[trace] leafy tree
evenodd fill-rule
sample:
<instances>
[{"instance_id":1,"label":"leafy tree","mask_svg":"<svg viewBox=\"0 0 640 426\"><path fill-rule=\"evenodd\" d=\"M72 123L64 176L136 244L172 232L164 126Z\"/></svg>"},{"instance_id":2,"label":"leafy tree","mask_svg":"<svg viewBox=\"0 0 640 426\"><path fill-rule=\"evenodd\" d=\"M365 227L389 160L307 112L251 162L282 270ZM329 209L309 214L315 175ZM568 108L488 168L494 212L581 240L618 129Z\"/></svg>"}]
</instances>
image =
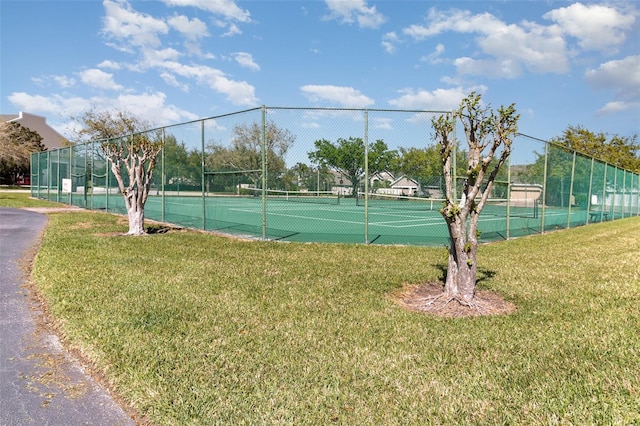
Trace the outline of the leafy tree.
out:
<instances>
[{"instance_id":1,"label":"leafy tree","mask_svg":"<svg viewBox=\"0 0 640 426\"><path fill-rule=\"evenodd\" d=\"M262 163L263 129L259 123L254 122L250 125L243 124L234 127L230 147L215 143L208 145L209 153L206 159L207 168L211 170L233 170L242 171L256 188L262 187ZM287 151L294 143L296 138L289 130L279 128L273 121L269 121L265 124L264 133L265 141L268 183L275 184L275 179L286 171L285 158Z\"/></svg>"},{"instance_id":2,"label":"leafy tree","mask_svg":"<svg viewBox=\"0 0 640 426\"><path fill-rule=\"evenodd\" d=\"M15 185L21 175L30 174L30 157L31 153L44 151L45 147L42 143L42 138L38 133L27 128L18 123L12 122L0 122L0 181Z\"/></svg>"},{"instance_id":3,"label":"leafy tree","mask_svg":"<svg viewBox=\"0 0 640 426\"><path fill-rule=\"evenodd\" d=\"M562 135L551 139L551 142L567 148L596 158L618 167L637 172L640 172L640 146L637 133L631 137L621 136L616 134L610 137L603 133L596 133L579 126L569 126Z\"/></svg>"},{"instance_id":4,"label":"leafy tree","mask_svg":"<svg viewBox=\"0 0 640 426\"><path fill-rule=\"evenodd\" d=\"M570 195L573 194L576 200L585 205L589 190L591 164L585 165L585 159L593 157L614 166L640 173L640 144L637 140L637 135L630 137L625 137L617 135L610 137L603 133L595 133L578 126L569 126L561 136L551 139L551 143L545 153L536 153L537 157L536 161L519 172L517 178L524 183L534 183L541 184L546 181L545 196L545 204L553 206L568 206L571 202ZM576 160L578 165L573 169L573 157L574 151L578 153ZM547 172L545 180L545 161L547 166ZM574 179L572 188L571 183L572 174Z\"/></svg>"},{"instance_id":5,"label":"leafy tree","mask_svg":"<svg viewBox=\"0 0 640 426\"><path fill-rule=\"evenodd\" d=\"M510 153L512 141L517 131L518 115L513 104L506 108L502 106L496 113L481 104L481 95L474 92L461 101L459 109L453 112L433 119L432 123L440 150L446 187L446 200L441 211L448 228L450 239L448 266L443 295L433 300L448 303L454 300L465 306L474 306L474 300L477 274L478 220L481 212L490 194L497 175ZM459 200L454 199L454 184L452 176L452 159L456 142L453 136L453 131L458 118L462 123L469 148L467 166Z\"/></svg>"},{"instance_id":6,"label":"leafy tree","mask_svg":"<svg viewBox=\"0 0 640 426\"><path fill-rule=\"evenodd\" d=\"M201 155L198 149L194 149L188 150L184 142L178 142L175 136L171 134L165 135L164 146L162 154L164 167L163 172L165 179L165 188L173 188L175 185L178 189L187 187L200 189L202 172L201 165Z\"/></svg>"},{"instance_id":7,"label":"leafy tree","mask_svg":"<svg viewBox=\"0 0 640 426\"><path fill-rule=\"evenodd\" d=\"M163 142L159 132L139 133L150 126L146 122L129 112L120 110L108 111L101 111L89 110L77 120L81 122L82 127L78 135L87 139L99 141L101 151L111 164L111 170L116 178L120 191L123 195L128 216L129 224L128 235L142 235L146 233L144 226L144 208L148 195L158 154L163 149Z\"/></svg>"},{"instance_id":8,"label":"leafy tree","mask_svg":"<svg viewBox=\"0 0 640 426\"><path fill-rule=\"evenodd\" d=\"M434 145L423 149L412 147L408 149L400 147L398 170L404 175L412 178L424 185L429 177L442 175L442 166L438 147Z\"/></svg>"},{"instance_id":9,"label":"leafy tree","mask_svg":"<svg viewBox=\"0 0 640 426\"><path fill-rule=\"evenodd\" d=\"M335 144L325 139L317 140L314 143L316 150L308 154L311 161L320 166L329 167L337 172L342 174L351 182L353 194L357 196L358 188L365 174L365 146L364 141L360 138L351 137L347 139L339 138ZM397 157L397 152L389 150L386 144L380 139L369 145L368 156L369 165L368 170L370 175L380 172L389 170Z\"/></svg>"}]
</instances>

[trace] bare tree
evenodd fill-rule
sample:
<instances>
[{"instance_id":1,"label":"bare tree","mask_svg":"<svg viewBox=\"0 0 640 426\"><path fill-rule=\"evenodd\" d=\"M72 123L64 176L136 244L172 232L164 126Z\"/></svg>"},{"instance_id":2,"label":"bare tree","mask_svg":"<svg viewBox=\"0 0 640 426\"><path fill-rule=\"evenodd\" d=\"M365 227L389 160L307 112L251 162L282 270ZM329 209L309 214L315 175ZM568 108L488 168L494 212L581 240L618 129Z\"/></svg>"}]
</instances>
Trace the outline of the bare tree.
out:
<instances>
[{"instance_id":1,"label":"bare tree","mask_svg":"<svg viewBox=\"0 0 640 426\"><path fill-rule=\"evenodd\" d=\"M475 293L477 270L477 254L479 235L478 222L480 214L488 199L498 172L510 154L512 141L517 131L518 115L513 104L508 107L501 106L495 114L488 106L481 105L481 95L473 92L461 102L459 109L451 113L434 118L432 122L435 132L434 136L439 145L441 155L446 188L446 200L440 212L447 223L450 239L447 274L442 298L446 304L454 300L465 306L472 306ZM456 141L454 135L454 128L458 119L462 122L469 149L467 169L462 185L460 199L454 199L454 179L452 175L452 158L455 152Z\"/></svg>"},{"instance_id":2,"label":"bare tree","mask_svg":"<svg viewBox=\"0 0 640 426\"><path fill-rule=\"evenodd\" d=\"M163 148L164 144L158 132L150 132L142 133L143 130L150 127L148 123L138 118L131 113L122 110L110 111L98 111L90 110L77 120L83 124L83 128L78 132L78 136L93 140L98 140L101 151L111 164L111 170L116 178L120 191L123 195L128 216L129 226L128 235L142 235L146 233L144 227L144 206L148 196L157 156Z\"/></svg>"},{"instance_id":3,"label":"bare tree","mask_svg":"<svg viewBox=\"0 0 640 426\"><path fill-rule=\"evenodd\" d=\"M207 148L211 151L206 161L210 167L218 169L233 169L245 172L255 187L261 187L263 154L262 152L264 144L267 173L267 177L274 178L286 170L285 158L288 150L295 142L296 136L287 129L278 127L273 121L266 121L264 128L264 142L263 138L263 126L255 121L249 125L243 124L235 126L233 130L233 135L230 146L226 147L219 144L210 144Z\"/></svg>"}]
</instances>

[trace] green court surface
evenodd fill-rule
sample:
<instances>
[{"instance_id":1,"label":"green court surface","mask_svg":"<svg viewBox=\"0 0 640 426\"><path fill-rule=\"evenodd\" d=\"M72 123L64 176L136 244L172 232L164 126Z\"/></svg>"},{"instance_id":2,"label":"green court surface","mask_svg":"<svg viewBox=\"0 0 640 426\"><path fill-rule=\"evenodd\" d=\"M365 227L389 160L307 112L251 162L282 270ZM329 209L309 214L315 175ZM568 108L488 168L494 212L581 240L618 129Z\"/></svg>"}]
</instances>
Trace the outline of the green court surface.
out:
<instances>
[{"instance_id":1,"label":"green court surface","mask_svg":"<svg viewBox=\"0 0 640 426\"><path fill-rule=\"evenodd\" d=\"M333 200L300 201L283 197L267 198L264 204L261 197L241 196L206 196L194 195L150 195L145 207L145 216L150 219L187 227L250 237L282 241L421 245L448 246L449 238L445 222L438 210L442 204L431 199L420 202L396 201L380 203L375 200L368 201L366 210L363 201L345 197ZM508 218L506 205L487 205L480 218L481 241L485 242L540 233L544 230L559 229L583 225L589 221L612 220L612 215L590 218L585 209L553 208L510 208ZM122 197L118 194L108 195L88 195L86 200L73 197L73 204L88 208L126 214Z\"/></svg>"}]
</instances>

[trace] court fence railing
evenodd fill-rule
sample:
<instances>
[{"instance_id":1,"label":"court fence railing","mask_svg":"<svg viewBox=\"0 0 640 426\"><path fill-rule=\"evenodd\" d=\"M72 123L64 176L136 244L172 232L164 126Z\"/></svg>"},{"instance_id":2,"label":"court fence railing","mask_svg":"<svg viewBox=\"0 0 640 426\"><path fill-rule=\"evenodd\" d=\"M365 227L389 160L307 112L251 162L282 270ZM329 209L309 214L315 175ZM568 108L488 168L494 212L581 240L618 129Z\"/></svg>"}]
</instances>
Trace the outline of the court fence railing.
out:
<instances>
[{"instance_id":1,"label":"court fence railing","mask_svg":"<svg viewBox=\"0 0 640 426\"><path fill-rule=\"evenodd\" d=\"M445 191L438 150L432 138L431 119L448 111L262 107L154 129L134 135L125 135L108 141L127 145L134 137L143 136L162 144L145 209L145 218L191 228L235 234L266 240L378 244L447 245L449 238L446 225L440 214ZM496 179L489 201L481 214L481 241L492 241L517 237L640 215L640 175L554 143L519 133L513 141L511 155ZM108 160L101 148L105 141L93 140L58 149L35 153L31 157L31 196L94 210L126 214L124 202ZM463 139L454 155L453 176L459 191L464 180L466 154ZM332 167L330 145L352 160L340 168ZM381 161L382 153L396 153L389 161Z\"/></svg>"}]
</instances>

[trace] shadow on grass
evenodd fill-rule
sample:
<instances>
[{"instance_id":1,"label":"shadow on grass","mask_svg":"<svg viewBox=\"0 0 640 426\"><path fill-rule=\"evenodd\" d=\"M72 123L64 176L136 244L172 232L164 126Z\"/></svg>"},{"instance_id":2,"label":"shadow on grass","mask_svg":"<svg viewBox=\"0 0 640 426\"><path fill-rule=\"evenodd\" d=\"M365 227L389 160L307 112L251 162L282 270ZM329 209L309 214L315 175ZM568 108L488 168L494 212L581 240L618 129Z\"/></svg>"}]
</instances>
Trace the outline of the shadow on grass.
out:
<instances>
[{"instance_id":1,"label":"shadow on grass","mask_svg":"<svg viewBox=\"0 0 640 426\"><path fill-rule=\"evenodd\" d=\"M477 285L481 283L494 277L498 272L484 268L478 268L477 272L476 283ZM447 271L448 268L446 264L438 263L440 264L433 264L433 266L441 272L439 279L441 283L446 283Z\"/></svg>"},{"instance_id":2,"label":"shadow on grass","mask_svg":"<svg viewBox=\"0 0 640 426\"><path fill-rule=\"evenodd\" d=\"M175 231L182 230L182 228L173 226L158 224L154 224L152 225L148 225L146 228L146 232L149 234L163 234L167 233L171 231Z\"/></svg>"}]
</instances>

